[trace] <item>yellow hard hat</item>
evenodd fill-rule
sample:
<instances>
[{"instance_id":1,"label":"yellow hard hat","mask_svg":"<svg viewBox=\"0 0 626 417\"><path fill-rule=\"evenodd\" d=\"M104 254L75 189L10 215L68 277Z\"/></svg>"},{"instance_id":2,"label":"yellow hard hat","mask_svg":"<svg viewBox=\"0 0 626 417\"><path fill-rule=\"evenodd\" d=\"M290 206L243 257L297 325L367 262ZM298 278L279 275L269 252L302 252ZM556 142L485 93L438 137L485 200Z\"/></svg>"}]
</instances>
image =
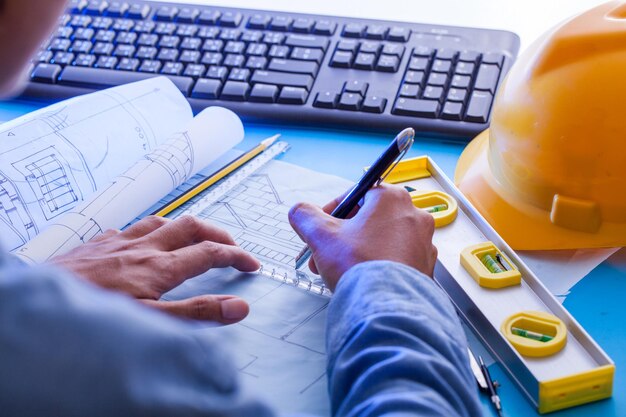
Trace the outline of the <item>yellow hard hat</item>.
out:
<instances>
[{"instance_id":1,"label":"yellow hard hat","mask_svg":"<svg viewBox=\"0 0 626 417\"><path fill-rule=\"evenodd\" d=\"M626 246L626 3L614 1L599 6L559 25L534 43L515 63L502 84L494 102L490 129L483 132L470 143L461 156L455 172L455 183L507 242L515 249L563 249Z\"/></svg>"}]
</instances>

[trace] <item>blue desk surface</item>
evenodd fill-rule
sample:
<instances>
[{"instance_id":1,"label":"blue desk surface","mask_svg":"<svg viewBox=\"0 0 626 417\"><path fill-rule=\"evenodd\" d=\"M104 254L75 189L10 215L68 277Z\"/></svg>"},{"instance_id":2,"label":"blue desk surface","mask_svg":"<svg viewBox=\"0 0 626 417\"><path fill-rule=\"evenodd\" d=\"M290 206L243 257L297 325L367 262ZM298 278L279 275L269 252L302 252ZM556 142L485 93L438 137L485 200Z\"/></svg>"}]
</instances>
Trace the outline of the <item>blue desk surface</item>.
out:
<instances>
[{"instance_id":1,"label":"blue desk surface","mask_svg":"<svg viewBox=\"0 0 626 417\"><path fill-rule=\"evenodd\" d=\"M560 417L607 416L626 417L626 303L624 299L626 292L626 250L618 252L594 270L573 288L564 305L616 363L616 369L613 398L551 414ZM246 124L246 137L239 148L248 149L263 139L276 133L282 133L282 138L293 146L282 160L312 169L356 180L359 176L363 167L373 161L390 141L390 135L330 130ZM492 377L501 383L500 393L506 417L525 417L539 414L515 387L513 383L497 364L490 367ZM417 140L409 156L428 154L451 178L463 145L432 140L426 138ZM41 107L42 103L19 101L0 102L0 120L6 121ZM484 395L482 399L485 406L485 416L496 415Z\"/></svg>"}]
</instances>

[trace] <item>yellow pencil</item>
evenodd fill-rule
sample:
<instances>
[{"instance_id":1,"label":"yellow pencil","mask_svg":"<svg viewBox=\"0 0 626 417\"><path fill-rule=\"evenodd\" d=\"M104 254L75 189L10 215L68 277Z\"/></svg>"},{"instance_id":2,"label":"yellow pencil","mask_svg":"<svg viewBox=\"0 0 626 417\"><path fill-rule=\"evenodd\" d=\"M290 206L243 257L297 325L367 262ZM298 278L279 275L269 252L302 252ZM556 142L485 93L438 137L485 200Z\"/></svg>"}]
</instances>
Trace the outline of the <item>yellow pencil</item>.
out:
<instances>
[{"instance_id":1,"label":"yellow pencil","mask_svg":"<svg viewBox=\"0 0 626 417\"><path fill-rule=\"evenodd\" d=\"M281 135L276 135L262 141L256 146L247 152L231 161L213 174L202 181L181 195L168 202L151 214L163 217L211 186L237 169L258 155L273 144Z\"/></svg>"}]
</instances>

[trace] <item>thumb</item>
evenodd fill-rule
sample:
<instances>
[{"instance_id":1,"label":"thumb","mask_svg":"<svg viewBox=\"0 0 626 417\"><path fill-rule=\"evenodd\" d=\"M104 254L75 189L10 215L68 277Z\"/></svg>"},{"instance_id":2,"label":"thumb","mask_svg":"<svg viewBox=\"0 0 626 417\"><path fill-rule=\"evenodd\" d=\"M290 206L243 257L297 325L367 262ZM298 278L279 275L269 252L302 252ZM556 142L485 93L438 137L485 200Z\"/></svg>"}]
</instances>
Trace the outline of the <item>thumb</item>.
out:
<instances>
[{"instance_id":1,"label":"thumb","mask_svg":"<svg viewBox=\"0 0 626 417\"><path fill-rule=\"evenodd\" d=\"M324 241L335 231L339 224L339 220L324 212L321 208L308 203L298 203L290 209L288 217L291 225L300 238L314 250L318 246L318 242Z\"/></svg>"},{"instance_id":2,"label":"thumb","mask_svg":"<svg viewBox=\"0 0 626 417\"><path fill-rule=\"evenodd\" d=\"M147 305L173 315L185 318L197 320L214 321L224 324L231 324L240 321L248 315L249 311L249 306L246 301L236 296L222 295L203 295L182 300L174 301L169 301L142 299L141 302Z\"/></svg>"}]
</instances>

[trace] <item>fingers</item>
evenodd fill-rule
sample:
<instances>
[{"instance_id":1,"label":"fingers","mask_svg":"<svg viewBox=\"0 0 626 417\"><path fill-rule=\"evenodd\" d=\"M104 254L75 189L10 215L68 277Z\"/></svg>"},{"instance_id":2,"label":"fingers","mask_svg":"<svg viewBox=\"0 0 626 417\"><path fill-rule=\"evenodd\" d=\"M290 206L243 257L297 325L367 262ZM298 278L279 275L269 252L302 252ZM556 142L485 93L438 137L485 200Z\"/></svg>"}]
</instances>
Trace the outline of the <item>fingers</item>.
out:
<instances>
[{"instance_id":1,"label":"fingers","mask_svg":"<svg viewBox=\"0 0 626 417\"><path fill-rule=\"evenodd\" d=\"M330 216L319 207L306 203L298 203L290 209L288 217L291 225L304 242L308 244L314 251L317 248L321 241L325 240L329 235L333 233L339 224L339 220Z\"/></svg>"},{"instance_id":2,"label":"fingers","mask_svg":"<svg viewBox=\"0 0 626 417\"><path fill-rule=\"evenodd\" d=\"M260 269L260 262L250 254L237 246L226 245L208 241L204 241L199 243L178 249L169 253L171 257L167 262L171 279L170 284L173 288L181 283L186 279L203 273L212 268L233 267L243 272L252 272Z\"/></svg>"},{"instance_id":3,"label":"fingers","mask_svg":"<svg viewBox=\"0 0 626 417\"><path fill-rule=\"evenodd\" d=\"M144 237L144 239L160 249L168 251L174 250L196 243L204 241L210 241L228 245L235 245L234 241L228 232L200 219L190 216L184 216L160 227Z\"/></svg>"},{"instance_id":4,"label":"fingers","mask_svg":"<svg viewBox=\"0 0 626 417\"><path fill-rule=\"evenodd\" d=\"M224 324L231 324L242 320L249 314L249 306L247 302L240 298L228 295L204 295L178 301L139 300L145 304L163 311L181 317L197 320L215 321Z\"/></svg>"},{"instance_id":5,"label":"fingers","mask_svg":"<svg viewBox=\"0 0 626 417\"><path fill-rule=\"evenodd\" d=\"M149 234L164 225L171 222L171 220L163 217L155 216L149 216L144 218L132 225L121 233L121 237L122 236L129 239L139 238Z\"/></svg>"}]
</instances>

